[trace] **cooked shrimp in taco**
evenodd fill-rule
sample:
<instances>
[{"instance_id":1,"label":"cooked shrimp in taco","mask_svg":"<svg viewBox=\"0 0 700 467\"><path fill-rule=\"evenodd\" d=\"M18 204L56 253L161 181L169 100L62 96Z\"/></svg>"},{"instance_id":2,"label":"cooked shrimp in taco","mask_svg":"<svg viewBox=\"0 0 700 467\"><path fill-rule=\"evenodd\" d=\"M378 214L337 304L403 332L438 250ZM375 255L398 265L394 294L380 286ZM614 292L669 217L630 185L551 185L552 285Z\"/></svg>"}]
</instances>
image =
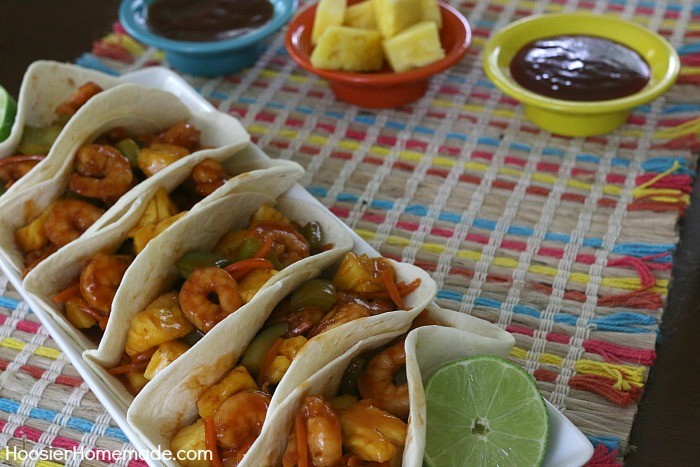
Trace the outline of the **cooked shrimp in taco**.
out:
<instances>
[{"instance_id":1,"label":"cooked shrimp in taco","mask_svg":"<svg viewBox=\"0 0 700 467\"><path fill-rule=\"evenodd\" d=\"M307 466L312 467L337 466L353 466L400 465L401 457L407 434L410 402L406 371L405 333L378 349L362 353L350 360L343 373L337 395L330 397L319 394L306 395L294 419L294 428L289 434L287 445L282 462L283 467ZM441 324L424 311L412 322L411 330L421 326ZM323 407L322 412L313 407ZM329 421L338 420L337 424Z\"/></svg>"},{"instance_id":2,"label":"cooked shrimp in taco","mask_svg":"<svg viewBox=\"0 0 700 467\"><path fill-rule=\"evenodd\" d=\"M376 465L400 458L407 431L407 413L402 418L373 399L358 391L358 378L369 377L376 389L386 394L392 393L408 406L408 389L398 389L393 381L405 368L405 356L396 355L396 348L400 346L402 352L404 334L383 347L358 356L351 360L343 374L337 396L329 397L319 394L309 395L304 400L295 416L294 428L290 433L282 464L286 467L297 466L353 466ZM218 382L203 390L196 401L198 417L194 422L181 428L174 436L169 447L175 452L183 450L206 449L212 453L212 461L201 465L237 466L264 428L266 411L262 404L251 405L251 412L235 411L239 425L230 424L232 408L242 407L240 399L249 398L251 392L268 401L265 409L270 406L270 391L273 386L267 381L256 380L247 356L249 351L259 344L254 341L237 365ZM368 363L383 361L388 357L392 368L386 370L368 369ZM422 314L413 321L413 327L438 323ZM385 372L392 381L385 381ZM184 467L191 464L181 462Z\"/></svg>"},{"instance_id":3,"label":"cooked shrimp in taco","mask_svg":"<svg viewBox=\"0 0 700 467\"><path fill-rule=\"evenodd\" d=\"M35 127L26 125L23 130L22 137L16 149L16 154L0 159L0 195L8 189L17 181L45 158L62 129L71 117L92 97L102 91L102 88L93 82L89 81L78 88L63 102L56 107L54 120L50 125L43 127Z\"/></svg>"},{"instance_id":4,"label":"cooked shrimp in taco","mask_svg":"<svg viewBox=\"0 0 700 467\"><path fill-rule=\"evenodd\" d=\"M154 368L163 369L162 360L155 360L165 343L178 342L188 348L227 317L252 300L271 278L290 265L332 247L323 243L323 234L318 223L312 221L300 227L271 205L263 204L253 215L246 229L231 231L222 237L211 252L189 251L176 262L180 278L173 288L162 294L132 319L121 364L108 372L114 375L122 375L131 392L137 393L155 373Z\"/></svg>"},{"instance_id":5,"label":"cooked shrimp in taco","mask_svg":"<svg viewBox=\"0 0 700 467\"><path fill-rule=\"evenodd\" d=\"M257 379L261 386L268 386L272 389L281 381L295 357L309 340L354 321L386 313L405 310L404 298L420 286L421 280L417 278L409 283L396 281L396 272L389 261L380 257L372 258L366 255L358 255L352 252L346 254L332 279L314 279L307 282L279 303L272 312L266 323L244 355L242 362Z\"/></svg>"},{"instance_id":6,"label":"cooked shrimp in taco","mask_svg":"<svg viewBox=\"0 0 700 467\"><path fill-rule=\"evenodd\" d=\"M137 254L141 252L151 240L187 213L192 206L230 178L219 161L212 159L204 159L196 165L188 178L169 194L164 188L159 188L132 229L128 232L126 240L110 254L98 253L87 261L78 279L65 290L53 297L55 303L63 303L65 308L65 316L72 325L81 330L95 341L99 341L106 327L112 306L112 302L126 270ZM212 180L213 176L205 179L197 172L201 166L206 166L206 171L216 171L216 181ZM205 190L200 189L203 183L208 186ZM226 296L222 293L218 296L222 299ZM55 228L46 228L55 233ZM78 232L71 236L77 239ZM95 209L91 204L86 206ZM187 296L194 297L195 293Z\"/></svg>"},{"instance_id":7,"label":"cooked shrimp in taco","mask_svg":"<svg viewBox=\"0 0 700 467\"><path fill-rule=\"evenodd\" d=\"M42 211L33 221L15 231L16 244L24 255L25 275L41 261L63 246L78 238L127 192L140 182L180 159L199 149L199 131L191 125L183 122L156 134L141 134L131 135L123 128L115 128L98 137L94 142L79 147L74 156L66 192ZM188 208L201 196L196 194L195 201L188 204Z\"/></svg>"}]
</instances>

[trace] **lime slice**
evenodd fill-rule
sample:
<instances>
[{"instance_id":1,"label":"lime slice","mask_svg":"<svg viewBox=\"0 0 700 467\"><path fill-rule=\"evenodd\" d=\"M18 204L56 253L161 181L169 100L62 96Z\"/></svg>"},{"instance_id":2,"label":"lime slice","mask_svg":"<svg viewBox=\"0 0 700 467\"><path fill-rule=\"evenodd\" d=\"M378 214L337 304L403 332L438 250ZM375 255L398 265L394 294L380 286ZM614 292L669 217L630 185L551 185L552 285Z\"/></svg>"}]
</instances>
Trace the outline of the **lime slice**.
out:
<instances>
[{"instance_id":1,"label":"lime slice","mask_svg":"<svg viewBox=\"0 0 700 467\"><path fill-rule=\"evenodd\" d=\"M0 142L5 140L9 135L14 121L17 108L16 107L16 102L12 96L10 96L4 88L0 85Z\"/></svg>"},{"instance_id":2,"label":"lime slice","mask_svg":"<svg viewBox=\"0 0 700 467\"><path fill-rule=\"evenodd\" d=\"M482 356L453 361L439 368L429 379L425 388L427 408L426 446L424 460L428 466L539 466L544 458L549 431L549 418L547 406L533 378L521 367L498 357Z\"/></svg>"}]
</instances>

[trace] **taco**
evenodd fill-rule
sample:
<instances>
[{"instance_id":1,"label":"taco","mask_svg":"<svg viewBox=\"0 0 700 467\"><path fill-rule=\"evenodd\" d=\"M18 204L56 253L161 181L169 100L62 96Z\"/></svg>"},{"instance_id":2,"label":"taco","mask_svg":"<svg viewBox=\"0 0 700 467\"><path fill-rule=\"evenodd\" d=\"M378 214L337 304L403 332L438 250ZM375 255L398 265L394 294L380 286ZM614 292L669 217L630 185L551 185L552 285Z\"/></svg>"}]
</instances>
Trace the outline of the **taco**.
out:
<instances>
[{"instance_id":1,"label":"taco","mask_svg":"<svg viewBox=\"0 0 700 467\"><path fill-rule=\"evenodd\" d=\"M421 466L425 441L425 398L422 385L440 364L454 359L477 355L495 355L506 357L515 340L510 334L483 320L431 305L416 321L410 332L397 336L393 333L366 339L316 373L293 391L265 424L258 439L250 448L250 457L239 465L281 465L288 467L299 465L318 465L320 457L333 463L327 465L385 465ZM396 383L402 367L405 368L405 384ZM307 455L301 462L300 455Z\"/></svg>"},{"instance_id":2,"label":"taco","mask_svg":"<svg viewBox=\"0 0 700 467\"><path fill-rule=\"evenodd\" d=\"M219 458L234 465L281 466L291 438L294 444L295 421L306 402L314 404L320 397L325 401L314 406L321 413L329 412L330 402L342 390L347 394L332 402L343 405L350 433L357 434L352 423L372 423L371 429L360 433L363 437L357 446L359 451L374 451L375 460L394 457L392 465L421 466L425 432L425 402L422 391L422 380L428 375L423 366L433 370L442 361L460 356L487 354L505 356L514 343L512 335L485 321L431 305L416 320L411 329L396 329L380 334L366 334L354 328L356 343L343 352L333 345L314 357L306 356L306 377L275 407L271 407L272 400L255 388L241 366L235 367L212 388L224 397L211 398L211 389L195 390L204 374L199 365L212 369L216 367L203 359L190 369L180 368L179 378L174 367L165 372L158 385L137 397L127 415L129 423L151 449L169 450L173 452L211 450L215 445ZM403 342L408 389L392 387L381 390L400 400L409 395L410 416L407 420L369 403L355 400L360 396L356 386L358 362L390 359L390 365L379 365L377 383L387 384L386 375L393 376L386 368L402 366L396 357L385 357L386 349L394 349ZM335 453L337 459L327 465L364 465L356 455L346 449ZM239 404L248 400L265 402L251 405L245 416L238 412ZM179 463L185 466L201 466L216 465L200 457L198 461ZM295 461L293 444L287 453L286 465L304 465ZM324 425L325 417L319 417L317 428ZM339 422L337 406L331 416ZM223 383L228 383L228 392L221 391ZM247 452L241 453L240 446L249 446ZM216 357L223 354L211 351L209 356ZM257 428L247 422L258 421ZM218 404L212 409L212 399ZM382 429L386 438L380 438ZM342 461L359 462L347 464Z\"/></svg>"},{"instance_id":3,"label":"taco","mask_svg":"<svg viewBox=\"0 0 700 467\"><path fill-rule=\"evenodd\" d=\"M81 237L42 262L25 277L24 287L74 340L80 351L97 346L108 323L114 298L128 267L152 239L179 220L190 210L196 209L230 193L258 191L278 197L302 176L303 170L298 164L288 161L274 161L264 157L256 147L250 145L244 149L228 155L219 163L218 159L192 157L169 177L161 179L159 183L146 186L125 214L97 232ZM228 179L224 181L220 179L222 170ZM215 174L211 175L213 165Z\"/></svg>"},{"instance_id":4,"label":"taco","mask_svg":"<svg viewBox=\"0 0 700 467\"><path fill-rule=\"evenodd\" d=\"M145 186L156 184L178 172L194 156L216 158L243 148L249 143L249 136L236 119L216 111L193 115L173 94L136 85L124 84L92 98L91 102L72 118L54 145L52 154L43 162L53 169L52 178L40 182L28 189L18 190L0 204L0 252L17 275L23 275L42 260L87 231L94 231L116 220L128 210ZM135 163L128 159L129 149L119 149L121 142L127 142L136 155Z\"/></svg>"},{"instance_id":5,"label":"taco","mask_svg":"<svg viewBox=\"0 0 700 467\"><path fill-rule=\"evenodd\" d=\"M319 370L364 338L377 335L396 335L407 330L412 320L434 297L435 285L426 273L414 266L379 258L362 257L348 252L340 263L329 269L337 296L329 311L314 325L304 321L308 310L328 307L328 293L317 288L318 277L290 291L275 306L257 313L245 325L246 334L238 333L236 341L226 340L222 333L205 348L193 349L186 359L175 362L137 396L127 415L128 420L147 441L151 448L170 448L170 439L182 428L196 423L195 431L202 429L205 418L211 415L238 389L246 391L242 396L261 409L254 414L257 421L263 420L266 414L273 414L291 392ZM403 309L381 311L389 295L386 290L365 292L342 291L348 284L355 289L369 285L364 279L376 271L363 269L366 264L383 264L378 272L391 270L392 287L398 288L418 282L419 286L403 297ZM281 324L280 316L291 337L276 338L268 332ZM356 305L376 314L372 316L354 316ZM312 331L302 345L298 345L302 327ZM172 408L164 412L152 403L157 400ZM336 319L350 310L354 310L343 319ZM269 379L279 373L279 381Z\"/></svg>"},{"instance_id":6,"label":"taco","mask_svg":"<svg viewBox=\"0 0 700 467\"><path fill-rule=\"evenodd\" d=\"M275 199L254 192L228 195L192 211L149 243L124 276L123 283L114 300L113 310L98 349L85 351L84 357L88 363L110 385L119 399L127 406L133 397L148 381L148 365L158 360L164 352L158 352L162 344L174 341L195 347L208 341L219 339L229 340L238 333L237 326L228 323L267 309L287 283L297 285L330 265L353 246L346 228L329 213L313 204L285 196ZM173 324L165 329L157 325L151 326L155 319ZM183 345L176 345L176 350L184 350Z\"/></svg>"},{"instance_id":7,"label":"taco","mask_svg":"<svg viewBox=\"0 0 700 467\"><path fill-rule=\"evenodd\" d=\"M103 73L68 64L50 61L36 61L28 67L20 87L16 117L9 137L0 143L0 192L13 192L21 186L25 188L51 176L51 172L41 162L47 157L54 142L72 116L94 95L121 84L118 79ZM26 177L31 169L32 177ZM16 183L21 177L22 183Z\"/></svg>"}]
</instances>

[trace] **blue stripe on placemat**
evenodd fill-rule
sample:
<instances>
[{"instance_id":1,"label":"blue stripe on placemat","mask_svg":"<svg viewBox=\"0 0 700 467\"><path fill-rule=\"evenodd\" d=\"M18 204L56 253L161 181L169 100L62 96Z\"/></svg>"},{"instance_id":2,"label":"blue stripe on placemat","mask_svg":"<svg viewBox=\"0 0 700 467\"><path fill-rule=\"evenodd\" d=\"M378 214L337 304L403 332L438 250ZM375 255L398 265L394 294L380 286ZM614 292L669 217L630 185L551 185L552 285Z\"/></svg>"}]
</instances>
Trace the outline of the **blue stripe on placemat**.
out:
<instances>
[{"instance_id":1,"label":"blue stripe on placemat","mask_svg":"<svg viewBox=\"0 0 700 467\"><path fill-rule=\"evenodd\" d=\"M0 297L0 307L1 307L13 310L17 308L21 302L20 300L11 297L1 296Z\"/></svg>"},{"instance_id":2,"label":"blue stripe on placemat","mask_svg":"<svg viewBox=\"0 0 700 467\"><path fill-rule=\"evenodd\" d=\"M65 424L67 428L86 433L92 433L96 425L94 422L80 418L74 417L69 417ZM29 410L29 417L35 419L42 420L53 423L57 416L62 414L56 411L38 408L34 408ZM8 399L0 398L0 411L8 413L16 414L21 406L21 403ZM128 438L119 428L111 427L106 427L104 431L105 436L119 440L123 442L129 442Z\"/></svg>"}]
</instances>

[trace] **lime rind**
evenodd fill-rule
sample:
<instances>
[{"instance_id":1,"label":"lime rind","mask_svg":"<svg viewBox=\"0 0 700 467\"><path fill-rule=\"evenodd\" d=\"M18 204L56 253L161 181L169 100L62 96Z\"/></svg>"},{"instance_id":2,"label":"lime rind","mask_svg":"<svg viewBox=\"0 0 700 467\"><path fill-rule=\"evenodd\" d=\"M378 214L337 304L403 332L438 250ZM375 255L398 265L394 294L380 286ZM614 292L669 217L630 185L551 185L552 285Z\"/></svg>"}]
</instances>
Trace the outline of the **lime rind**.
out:
<instances>
[{"instance_id":1,"label":"lime rind","mask_svg":"<svg viewBox=\"0 0 700 467\"><path fill-rule=\"evenodd\" d=\"M0 85L0 142L4 141L10 134L14 122L17 109L17 104L14 98Z\"/></svg>"},{"instance_id":2,"label":"lime rind","mask_svg":"<svg viewBox=\"0 0 700 467\"><path fill-rule=\"evenodd\" d=\"M544 400L533 377L518 365L501 358L492 356L478 356L459 360L445 364L430 377L425 387L427 406L426 446L424 460L427 466L495 465L538 466L543 462L549 435L549 414Z\"/></svg>"}]
</instances>

